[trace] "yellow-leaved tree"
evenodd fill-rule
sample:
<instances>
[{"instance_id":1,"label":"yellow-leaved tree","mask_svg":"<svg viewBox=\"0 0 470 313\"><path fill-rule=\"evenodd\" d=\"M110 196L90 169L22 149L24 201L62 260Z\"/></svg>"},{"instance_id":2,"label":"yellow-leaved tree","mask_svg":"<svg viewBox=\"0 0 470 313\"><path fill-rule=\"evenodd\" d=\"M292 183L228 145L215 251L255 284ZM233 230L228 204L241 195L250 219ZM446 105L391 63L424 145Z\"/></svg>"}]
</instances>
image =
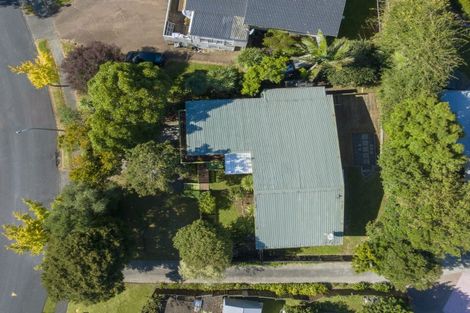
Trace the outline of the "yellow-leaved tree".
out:
<instances>
[{"instance_id":1,"label":"yellow-leaved tree","mask_svg":"<svg viewBox=\"0 0 470 313\"><path fill-rule=\"evenodd\" d=\"M21 74L26 74L32 85L37 88L42 88L49 85L54 86L59 82L59 78L55 63L53 57L49 51L39 51L38 55L35 60L31 61L27 61L17 66L10 66L10 70L14 73Z\"/></svg>"},{"instance_id":2,"label":"yellow-leaved tree","mask_svg":"<svg viewBox=\"0 0 470 313\"><path fill-rule=\"evenodd\" d=\"M4 236L14 242L7 246L6 248L15 252L15 253L22 254L29 251L33 255L38 255L42 253L49 237L48 233L44 226L45 219L49 216L49 212L41 203L25 199L23 201L27 206L29 210L33 213L33 217L29 213L13 212L13 216L23 224L17 225L3 225Z\"/></svg>"}]
</instances>

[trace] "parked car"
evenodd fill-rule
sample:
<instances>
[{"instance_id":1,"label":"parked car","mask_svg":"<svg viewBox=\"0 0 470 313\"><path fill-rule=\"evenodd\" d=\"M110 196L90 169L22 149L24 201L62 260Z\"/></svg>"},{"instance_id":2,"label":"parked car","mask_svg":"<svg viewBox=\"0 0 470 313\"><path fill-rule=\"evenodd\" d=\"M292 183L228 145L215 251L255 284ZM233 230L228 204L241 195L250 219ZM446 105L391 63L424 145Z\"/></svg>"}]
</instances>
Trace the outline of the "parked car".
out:
<instances>
[{"instance_id":1,"label":"parked car","mask_svg":"<svg viewBox=\"0 0 470 313\"><path fill-rule=\"evenodd\" d=\"M156 52L138 51L131 51L127 53L125 60L128 62L136 64L143 62L151 62L156 65L159 66L163 66L166 61L166 58L164 54Z\"/></svg>"}]
</instances>

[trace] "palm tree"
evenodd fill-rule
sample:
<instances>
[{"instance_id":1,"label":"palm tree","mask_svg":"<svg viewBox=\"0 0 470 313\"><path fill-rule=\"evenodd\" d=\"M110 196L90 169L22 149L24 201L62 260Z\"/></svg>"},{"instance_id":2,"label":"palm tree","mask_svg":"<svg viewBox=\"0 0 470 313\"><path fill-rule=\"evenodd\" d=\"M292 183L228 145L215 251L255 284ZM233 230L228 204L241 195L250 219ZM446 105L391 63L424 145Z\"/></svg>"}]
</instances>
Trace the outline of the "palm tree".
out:
<instances>
[{"instance_id":1,"label":"palm tree","mask_svg":"<svg viewBox=\"0 0 470 313\"><path fill-rule=\"evenodd\" d=\"M329 46L326 39L326 38L320 30L316 37L303 37L299 46L303 54L303 55L294 59L313 64L309 71L311 80L314 80L319 74L323 70L327 67L333 67L337 69L341 69L344 66L351 63L355 60L349 55L350 47L349 41L345 39L335 39Z\"/></svg>"}]
</instances>

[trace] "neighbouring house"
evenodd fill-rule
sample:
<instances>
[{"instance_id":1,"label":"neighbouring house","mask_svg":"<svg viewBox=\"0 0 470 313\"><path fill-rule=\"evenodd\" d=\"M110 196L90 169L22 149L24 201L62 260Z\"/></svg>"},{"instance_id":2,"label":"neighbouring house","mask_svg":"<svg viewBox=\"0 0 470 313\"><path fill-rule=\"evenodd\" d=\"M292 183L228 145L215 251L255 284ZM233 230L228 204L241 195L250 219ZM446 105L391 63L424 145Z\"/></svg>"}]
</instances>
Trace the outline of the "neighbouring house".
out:
<instances>
[{"instance_id":1,"label":"neighbouring house","mask_svg":"<svg viewBox=\"0 0 470 313\"><path fill-rule=\"evenodd\" d=\"M223 308L222 313L262 313L263 303L251 300L247 300L238 298L231 298L225 297L223 301Z\"/></svg>"},{"instance_id":2,"label":"neighbouring house","mask_svg":"<svg viewBox=\"0 0 470 313\"><path fill-rule=\"evenodd\" d=\"M165 41L183 46L195 46L201 48L209 48L227 50L246 47L251 29L279 29L298 34L315 36L320 30L327 36L337 36L341 23L346 0L169 0L163 36Z\"/></svg>"},{"instance_id":3,"label":"neighbouring house","mask_svg":"<svg viewBox=\"0 0 470 313\"><path fill-rule=\"evenodd\" d=\"M460 143L464 145L464 154L470 159L470 90L447 90L442 93L441 100L449 103L449 106L456 116L457 120L461 126L464 132L464 137L460 139ZM465 178L470 181L470 162L468 162L466 167L465 174Z\"/></svg>"},{"instance_id":4,"label":"neighbouring house","mask_svg":"<svg viewBox=\"0 0 470 313\"><path fill-rule=\"evenodd\" d=\"M186 109L182 129L186 132L182 136L183 149L187 157L192 158L196 161L208 161L212 158L225 160L225 174L253 174L255 203L255 224L256 246L257 250L342 244L344 213L344 184L333 98L323 87L267 89L259 98L190 101L186 103Z\"/></svg>"}]
</instances>

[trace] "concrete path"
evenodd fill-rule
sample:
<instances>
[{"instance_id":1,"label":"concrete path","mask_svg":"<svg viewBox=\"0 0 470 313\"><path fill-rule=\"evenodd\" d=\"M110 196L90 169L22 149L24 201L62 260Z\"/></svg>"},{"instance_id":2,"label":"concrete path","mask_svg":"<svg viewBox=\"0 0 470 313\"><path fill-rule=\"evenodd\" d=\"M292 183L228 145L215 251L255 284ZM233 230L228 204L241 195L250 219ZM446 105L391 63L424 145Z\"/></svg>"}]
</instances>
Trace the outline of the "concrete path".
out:
<instances>
[{"instance_id":1,"label":"concrete path","mask_svg":"<svg viewBox=\"0 0 470 313\"><path fill-rule=\"evenodd\" d=\"M58 191L59 178L56 163L56 132L32 131L17 135L14 130L30 127L38 127L55 128L55 122L53 117L49 95L46 89L35 89L24 75L18 75L11 73L7 66L18 64L25 60L33 58L36 54L36 50L24 19L21 10L13 5L0 1L0 130L0 225L16 222L12 215L12 211L26 211L21 198L27 198L42 202L47 206L53 200ZM47 295L41 285L39 272L32 268L40 262L40 257L32 257L28 255L18 255L3 248L8 242L5 237L0 235L0 313L41 313Z\"/></svg>"},{"instance_id":2,"label":"concrete path","mask_svg":"<svg viewBox=\"0 0 470 313\"><path fill-rule=\"evenodd\" d=\"M344 283L354 283L364 281L373 283L376 282L385 281L385 279L373 273L367 273L355 274L349 262L324 262L322 263L296 264L292 264L280 266L235 266L228 269L224 278L219 281L195 280L189 280L185 282L197 282L208 283L212 282L235 283L296 283L319 282ZM166 263L134 261L124 270L125 281L133 283L145 283L174 282L180 279L177 270L178 262L172 262Z\"/></svg>"}]
</instances>

